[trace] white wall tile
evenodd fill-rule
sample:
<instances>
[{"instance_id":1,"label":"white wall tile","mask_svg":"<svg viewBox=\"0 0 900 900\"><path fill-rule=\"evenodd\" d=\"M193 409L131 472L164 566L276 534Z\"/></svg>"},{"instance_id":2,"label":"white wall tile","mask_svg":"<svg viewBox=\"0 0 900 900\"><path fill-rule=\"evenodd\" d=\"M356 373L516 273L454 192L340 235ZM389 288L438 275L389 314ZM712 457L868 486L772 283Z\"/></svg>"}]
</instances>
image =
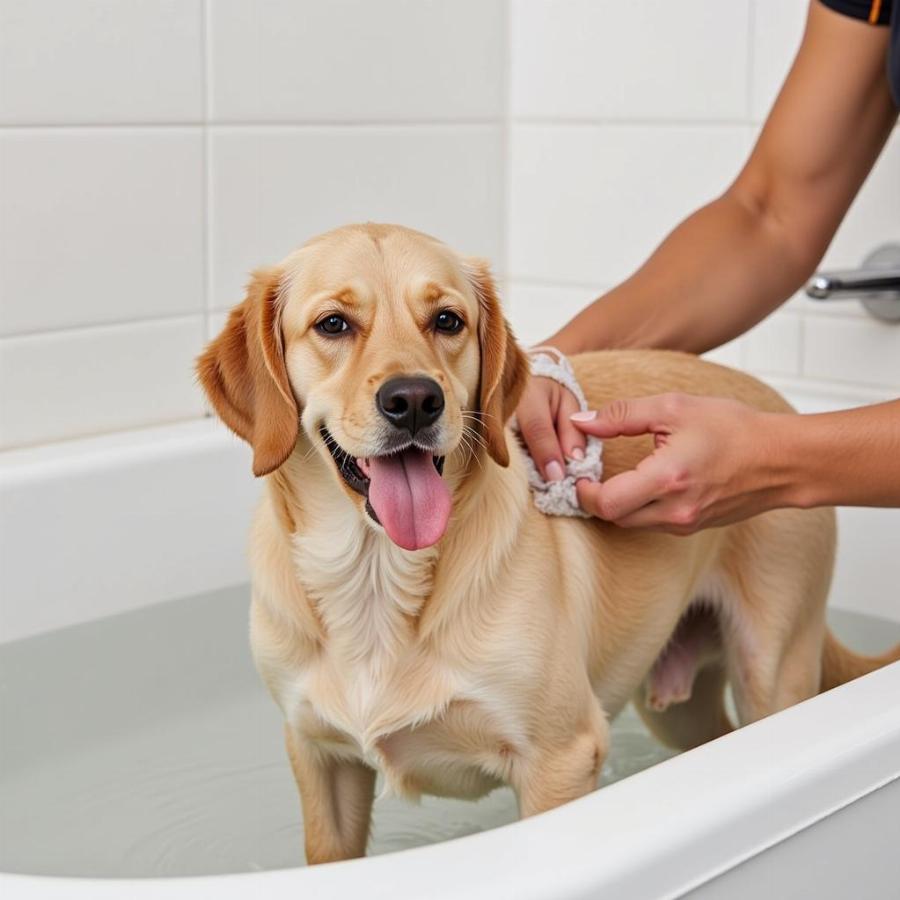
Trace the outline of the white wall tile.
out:
<instances>
[{"instance_id":1,"label":"white wall tile","mask_svg":"<svg viewBox=\"0 0 900 900\"><path fill-rule=\"evenodd\" d=\"M791 376L799 375L801 370L802 327L803 323L801 316L790 311L778 311L753 328L746 336L746 367L751 371L764 374L775 374Z\"/></svg>"},{"instance_id":2,"label":"white wall tile","mask_svg":"<svg viewBox=\"0 0 900 900\"><path fill-rule=\"evenodd\" d=\"M171 122L198 121L203 112L202 0L0 0L0 122L24 124Z\"/></svg>"},{"instance_id":3,"label":"white wall tile","mask_svg":"<svg viewBox=\"0 0 900 900\"><path fill-rule=\"evenodd\" d=\"M204 338L203 316L0 339L0 449L190 418L204 414L199 391L194 383L193 359L201 350Z\"/></svg>"},{"instance_id":4,"label":"white wall tile","mask_svg":"<svg viewBox=\"0 0 900 900\"><path fill-rule=\"evenodd\" d=\"M858 266L867 255L878 246L889 242L900 243L900 130L895 128L884 149L875 167L849 210L823 260L822 267L851 268Z\"/></svg>"},{"instance_id":5,"label":"white wall tile","mask_svg":"<svg viewBox=\"0 0 900 900\"><path fill-rule=\"evenodd\" d=\"M805 290L801 290L788 301L785 308L798 312L819 316L846 318L866 318L867 314L862 304L855 300L821 301L806 296Z\"/></svg>"},{"instance_id":6,"label":"white wall tile","mask_svg":"<svg viewBox=\"0 0 900 900\"><path fill-rule=\"evenodd\" d=\"M250 271L261 264L276 262L311 237L333 227L355 221L397 222L426 231L462 252L487 256L499 267L503 193L501 132L495 126L388 128L217 129L212 138L212 219L211 224L212 308L226 308L240 300Z\"/></svg>"},{"instance_id":7,"label":"white wall tile","mask_svg":"<svg viewBox=\"0 0 900 900\"><path fill-rule=\"evenodd\" d=\"M742 336L703 354L703 358L709 361L732 368L745 369L746 345L746 337Z\"/></svg>"},{"instance_id":8,"label":"white wall tile","mask_svg":"<svg viewBox=\"0 0 900 900\"><path fill-rule=\"evenodd\" d=\"M560 284L556 285L534 284L518 281L511 281L503 294L508 316L519 342L525 345L532 345L546 339L606 291L602 286L582 287ZM747 338L743 336L703 355L709 361L734 368L744 368Z\"/></svg>"},{"instance_id":9,"label":"white wall tile","mask_svg":"<svg viewBox=\"0 0 900 900\"><path fill-rule=\"evenodd\" d=\"M896 398L896 391L882 386L866 386L822 379L790 378L779 376L772 376L766 380L777 390L784 395L799 412L811 414L831 412L889 401Z\"/></svg>"},{"instance_id":10,"label":"white wall tile","mask_svg":"<svg viewBox=\"0 0 900 900\"><path fill-rule=\"evenodd\" d=\"M843 508L838 510L838 552L836 568L829 601L831 605L893 620L897 620L898 600L897 586L900 582L900 555L897 551L900 528L900 509Z\"/></svg>"},{"instance_id":11,"label":"white wall tile","mask_svg":"<svg viewBox=\"0 0 900 900\"><path fill-rule=\"evenodd\" d=\"M562 285L538 285L512 281L509 285L504 297L508 316L519 342L530 346L547 338L603 293L601 288L577 287Z\"/></svg>"},{"instance_id":12,"label":"white wall tile","mask_svg":"<svg viewBox=\"0 0 900 900\"><path fill-rule=\"evenodd\" d=\"M761 121L766 117L787 74L801 41L810 0L752 0L753 32L751 54L751 115L755 121Z\"/></svg>"},{"instance_id":13,"label":"white wall tile","mask_svg":"<svg viewBox=\"0 0 900 900\"><path fill-rule=\"evenodd\" d=\"M199 129L89 129L83 130L31 129L0 132L0 333L7 334L198 311L203 310L203 192L202 139Z\"/></svg>"},{"instance_id":14,"label":"white wall tile","mask_svg":"<svg viewBox=\"0 0 900 900\"><path fill-rule=\"evenodd\" d=\"M219 312L210 312L207 317L207 326L206 328L207 340L212 340L221 332L224 327L228 317L228 312L223 310Z\"/></svg>"},{"instance_id":15,"label":"white wall tile","mask_svg":"<svg viewBox=\"0 0 900 900\"><path fill-rule=\"evenodd\" d=\"M734 179L748 152L748 130L738 126L550 126L518 125L512 128L509 231L510 276L562 282L616 284L642 263L670 229L699 206L717 196Z\"/></svg>"},{"instance_id":16,"label":"white wall tile","mask_svg":"<svg viewBox=\"0 0 900 900\"><path fill-rule=\"evenodd\" d=\"M726 3L709 0L643 0L639 3L616 0L514 0L512 7L511 73L511 108L515 116L638 119L733 119L747 115L747 67L749 36L749 0L730 0Z\"/></svg>"},{"instance_id":17,"label":"white wall tile","mask_svg":"<svg viewBox=\"0 0 900 900\"><path fill-rule=\"evenodd\" d=\"M450 2L424 2L420 0L382 0L367 3L356 0L272 0L256 4L243 0L218 0L210 5L212 115L215 121L356 121L498 117L503 109L502 72L505 21L502 0L454 0Z\"/></svg>"},{"instance_id":18,"label":"white wall tile","mask_svg":"<svg viewBox=\"0 0 900 900\"><path fill-rule=\"evenodd\" d=\"M840 319L809 316L805 322L803 373L807 377L837 380L863 385L882 385L895 388L900 394L900 326L879 322L873 319Z\"/></svg>"}]
</instances>

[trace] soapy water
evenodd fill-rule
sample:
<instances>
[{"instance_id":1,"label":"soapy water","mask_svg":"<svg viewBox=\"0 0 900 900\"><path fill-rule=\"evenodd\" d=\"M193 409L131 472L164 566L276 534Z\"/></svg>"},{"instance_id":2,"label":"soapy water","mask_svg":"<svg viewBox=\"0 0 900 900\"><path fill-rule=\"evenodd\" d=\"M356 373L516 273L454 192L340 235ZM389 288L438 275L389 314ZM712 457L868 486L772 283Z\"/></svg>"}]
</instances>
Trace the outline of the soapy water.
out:
<instances>
[{"instance_id":1,"label":"soapy water","mask_svg":"<svg viewBox=\"0 0 900 900\"><path fill-rule=\"evenodd\" d=\"M251 667L247 642L247 590L237 589L157 606L0 647L0 871L66 876L139 877L237 873L303 865L301 808L283 746L280 714ZM475 833L515 821L518 812L512 790L500 788L478 802L426 797L418 805L390 796L375 802L369 854L385 853ZM673 755L652 738L630 706L613 724L612 750L602 772L601 786L631 775ZM858 636L869 634L871 649L884 648L900 625L844 614L840 619L857 649L870 649Z\"/></svg>"}]
</instances>

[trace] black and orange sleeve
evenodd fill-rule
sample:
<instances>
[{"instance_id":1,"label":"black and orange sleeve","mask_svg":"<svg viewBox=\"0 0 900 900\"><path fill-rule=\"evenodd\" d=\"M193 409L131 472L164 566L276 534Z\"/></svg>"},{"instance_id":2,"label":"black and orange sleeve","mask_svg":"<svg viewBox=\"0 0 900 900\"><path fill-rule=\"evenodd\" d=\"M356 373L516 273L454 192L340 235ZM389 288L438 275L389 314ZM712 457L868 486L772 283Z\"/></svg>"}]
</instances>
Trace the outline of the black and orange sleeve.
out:
<instances>
[{"instance_id":1,"label":"black and orange sleeve","mask_svg":"<svg viewBox=\"0 0 900 900\"><path fill-rule=\"evenodd\" d=\"M874 25L886 25L890 24L892 8L895 0L818 0L825 6L839 13L858 19L867 21Z\"/></svg>"}]
</instances>

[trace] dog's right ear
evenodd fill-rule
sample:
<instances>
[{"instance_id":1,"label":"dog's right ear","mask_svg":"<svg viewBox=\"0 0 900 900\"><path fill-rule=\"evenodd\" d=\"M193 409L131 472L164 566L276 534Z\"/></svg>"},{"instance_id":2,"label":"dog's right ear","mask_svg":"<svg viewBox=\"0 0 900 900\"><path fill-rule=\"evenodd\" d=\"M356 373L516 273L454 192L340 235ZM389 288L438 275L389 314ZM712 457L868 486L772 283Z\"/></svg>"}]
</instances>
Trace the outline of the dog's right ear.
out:
<instances>
[{"instance_id":1,"label":"dog's right ear","mask_svg":"<svg viewBox=\"0 0 900 900\"><path fill-rule=\"evenodd\" d=\"M299 428L299 408L291 388L285 364L278 301L281 272L276 269L262 269L253 274L245 300L232 310L223 331L209 344L197 361L196 370L201 384L215 411L230 429L250 444L253 450L253 473L258 476L269 474L285 462L295 446Z\"/></svg>"}]
</instances>

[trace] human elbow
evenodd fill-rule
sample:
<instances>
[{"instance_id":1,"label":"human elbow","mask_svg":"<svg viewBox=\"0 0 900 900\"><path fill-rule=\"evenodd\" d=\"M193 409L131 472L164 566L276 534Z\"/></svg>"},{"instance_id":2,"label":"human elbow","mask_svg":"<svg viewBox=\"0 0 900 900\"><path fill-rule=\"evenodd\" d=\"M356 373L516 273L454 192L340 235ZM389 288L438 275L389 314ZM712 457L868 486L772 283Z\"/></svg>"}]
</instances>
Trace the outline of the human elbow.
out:
<instances>
[{"instance_id":1,"label":"human elbow","mask_svg":"<svg viewBox=\"0 0 900 900\"><path fill-rule=\"evenodd\" d=\"M737 183L726 192L734 202L741 206L749 220L751 227L771 249L772 262L777 264L792 293L806 283L815 271L836 229L836 225L817 218L814 206L797 197L786 197L773 187L765 185L749 185Z\"/></svg>"}]
</instances>

